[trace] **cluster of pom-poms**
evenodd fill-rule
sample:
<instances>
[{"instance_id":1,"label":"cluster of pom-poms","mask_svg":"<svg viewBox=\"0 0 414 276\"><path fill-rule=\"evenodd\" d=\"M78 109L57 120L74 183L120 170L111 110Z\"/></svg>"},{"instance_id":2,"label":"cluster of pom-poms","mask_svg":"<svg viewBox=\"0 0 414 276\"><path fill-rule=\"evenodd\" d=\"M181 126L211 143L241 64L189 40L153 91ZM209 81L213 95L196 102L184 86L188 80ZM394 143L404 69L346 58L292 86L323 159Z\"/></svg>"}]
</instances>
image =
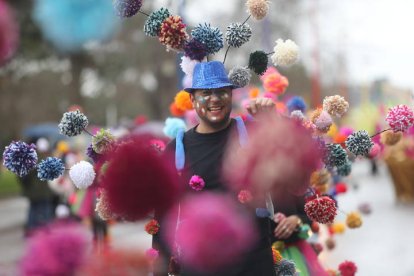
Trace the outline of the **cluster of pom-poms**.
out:
<instances>
[{"instance_id":1,"label":"cluster of pom-poms","mask_svg":"<svg viewBox=\"0 0 414 276\"><path fill-rule=\"evenodd\" d=\"M115 0L113 4L117 13L118 16L123 17L131 17L138 13L142 6L142 0Z\"/></svg>"},{"instance_id":2,"label":"cluster of pom-poms","mask_svg":"<svg viewBox=\"0 0 414 276\"><path fill-rule=\"evenodd\" d=\"M252 30L248 24L235 23L231 23L227 28L227 30L225 36L226 41L228 45L237 48L241 47L244 44L250 40L252 34Z\"/></svg>"},{"instance_id":3,"label":"cluster of pom-poms","mask_svg":"<svg viewBox=\"0 0 414 276\"><path fill-rule=\"evenodd\" d=\"M133 221L145 218L149 213L155 209L161 213L171 207L179 195L178 177L173 165L168 162L169 158L165 156L161 157L150 145L150 141L154 138L146 136L130 136L118 141L114 149L105 156L105 161L109 164L103 174L100 174L99 181L100 186L106 193L107 202L111 211L115 216L129 221Z\"/></svg>"},{"instance_id":4,"label":"cluster of pom-poms","mask_svg":"<svg viewBox=\"0 0 414 276\"><path fill-rule=\"evenodd\" d=\"M181 131L185 131L186 129L186 124L184 120L183 119L170 117L166 119L165 124L163 129L163 133L168 137L172 139L176 137L178 132Z\"/></svg>"},{"instance_id":5,"label":"cluster of pom-poms","mask_svg":"<svg viewBox=\"0 0 414 276\"><path fill-rule=\"evenodd\" d=\"M323 224L332 223L334 220L337 212L337 208L334 200L327 196L323 196L319 197L314 197L308 200L305 205L305 211L307 215L310 219Z\"/></svg>"},{"instance_id":6,"label":"cluster of pom-poms","mask_svg":"<svg viewBox=\"0 0 414 276\"><path fill-rule=\"evenodd\" d=\"M399 131L404 132L409 128L413 126L414 122L414 116L413 112L408 106L404 105L397 105L389 110L386 119L390 127L394 132L398 132Z\"/></svg>"},{"instance_id":7,"label":"cluster of pom-poms","mask_svg":"<svg viewBox=\"0 0 414 276\"><path fill-rule=\"evenodd\" d=\"M347 226L352 229L361 227L362 223L362 219L360 214L357 212L352 212L347 215L346 222Z\"/></svg>"},{"instance_id":8,"label":"cluster of pom-poms","mask_svg":"<svg viewBox=\"0 0 414 276\"><path fill-rule=\"evenodd\" d=\"M63 162L60 158L53 157L49 157L44 160L41 161L38 165L37 169L38 173L37 175L39 179L43 181L46 180L52 180L59 177L59 176L64 175L63 174L65 170L65 166Z\"/></svg>"},{"instance_id":9,"label":"cluster of pom-poms","mask_svg":"<svg viewBox=\"0 0 414 276\"><path fill-rule=\"evenodd\" d=\"M326 150L324 158L324 162L327 168L339 167L345 165L348 161L348 157L346 151L338 144L327 144L326 146Z\"/></svg>"},{"instance_id":10,"label":"cluster of pom-poms","mask_svg":"<svg viewBox=\"0 0 414 276\"><path fill-rule=\"evenodd\" d=\"M161 26L163 21L170 16L170 13L168 9L164 8L160 8L160 9L151 13L147 19L144 25L144 33L149 36L157 36L160 32Z\"/></svg>"},{"instance_id":11,"label":"cluster of pom-poms","mask_svg":"<svg viewBox=\"0 0 414 276\"><path fill-rule=\"evenodd\" d=\"M299 48L296 44L296 43L289 39L285 41L281 40L283 39L279 39L276 41L276 45L274 48L274 53L271 57L272 61L275 66L290 66L297 62L299 58Z\"/></svg>"},{"instance_id":12,"label":"cluster of pom-poms","mask_svg":"<svg viewBox=\"0 0 414 276\"><path fill-rule=\"evenodd\" d=\"M256 51L252 53L251 53L249 57L249 61L248 68L252 70L258 75L262 75L266 72L268 64L268 55L263 51Z\"/></svg>"},{"instance_id":13,"label":"cluster of pom-poms","mask_svg":"<svg viewBox=\"0 0 414 276\"><path fill-rule=\"evenodd\" d=\"M3 164L7 169L21 177L26 175L33 169L34 169L37 163L38 159L36 151L36 146L33 144L28 144L24 142L20 141L15 142L13 141L10 145L5 147L3 154Z\"/></svg>"},{"instance_id":14,"label":"cluster of pom-poms","mask_svg":"<svg viewBox=\"0 0 414 276\"><path fill-rule=\"evenodd\" d=\"M267 0L247 0L246 5L248 13L254 18L254 19L259 20L263 19L267 14L269 9L269 1Z\"/></svg>"},{"instance_id":15,"label":"cluster of pom-poms","mask_svg":"<svg viewBox=\"0 0 414 276\"><path fill-rule=\"evenodd\" d=\"M367 131L363 130L362 130L355 132L348 136L345 142L347 149L355 155L367 156L369 154L370 150L374 144L371 139Z\"/></svg>"},{"instance_id":16,"label":"cluster of pom-poms","mask_svg":"<svg viewBox=\"0 0 414 276\"><path fill-rule=\"evenodd\" d=\"M101 129L93 136L92 141L92 147L94 151L98 154L102 154L111 149L111 148L114 144L115 140L115 138L112 133L109 130Z\"/></svg>"},{"instance_id":17,"label":"cluster of pom-poms","mask_svg":"<svg viewBox=\"0 0 414 276\"><path fill-rule=\"evenodd\" d=\"M212 54L216 53L217 52L221 49L222 49L224 45L223 40L223 34L219 29L215 27L211 27L210 24L204 23L204 25L200 24L193 29L191 33L191 36L195 39L200 42L205 46L207 53Z\"/></svg>"},{"instance_id":18,"label":"cluster of pom-poms","mask_svg":"<svg viewBox=\"0 0 414 276\"><path fill-rule=\"evenodd\" d=\"M340 264L339 263L338 270L340 271L340 275L343 276L353 276L355 275L357 271L357 267L354 262L350 261L345 261Z\"/></svg>"},{"instance_id":19,"label":"cluster of pom-poms","mask_svg":"<svg viewBox=\"0 0 414 276\"><path fill-rule=\"evenodd\" d=\"M349 106L349 103L342 97L338 95L333 95L335 96L329 96L324 98L323 103L323 110L327 111L330 115L338 117L342 117L348 110Z\"/></svg>"},{"instance_id":20,"label":"cluster of pom-poms","mask_svg":"<svg viewBox=\"0 0 414 276\"><path fill-rule=\"evenodd\" d=\"M202 61L207 55L207 53L206 48L204 44L195 39L191 39L191 40L185 42L183 49L184 49L184 55L189 58L193 60Z\"/></svg>"},{"instance_id":21,"label":"cluster of pom-poms","mask_svg":"<svg viewBox=\"0 0 414 276\"><path fill-rule=\"evenodd\" d=\"M197 175L194 175L190 178L189 185L192 189L196 191L200 191L204 189L205 185L205 181L201 177Z\"/></svg>"},{"instance_id":22,"label":"cluster of pom-poms","mask_svg":"<svg viewBox=\"0 0 414 276\"><path fill-rule=\"evenodd\" d=\"M169 48L180 50L182 49L186 40L188 36L186 32L186 26L183 22L182 18L179 16L170 16L164 20L161 25L160 31L158 36L161 43Z\"/></svg>"},{"instance_id":23,"label":"cluster of pom-poms","mask_svg":"<svg viewBox=\"0 0 414 276\"><path fill-rule=\"evenodd\" d=\"M5 1L0 1L0 32L1 36L0 43L0 66L9 60L15 52L18 42L18 27L11 9Z\"/></svg>"},{"instance_id":24,"label":"cluster of pom-poms","mask_svg":"<svg viewBox=\"0 0 414 276\"><path fill-rule=\"evenodd\" d=\"M251 75L250 70L246 67L241 67L237 66L230 70L230 71L228 76L231 83L235 85L237 87L243 87L247 86L250 82L251 78Z\"/></svg>"},{"instance_id":25,"label":"cluster of pom-poms","mask_svg":"<svg viewBox=\"0 0 414 276\"><path fill-rule=\"evenodd\" d=\"M145 226L145 230L148 234L152 235L156 235L158 232L160 228L160 225L158 221L154 219L151 219Z\"/></svg>"},{"instance_id":26,"label":"cluster of pom-poms","mask_svg":"<svg viewBox=\"0 0 414 276\"><path fill-rule=\"evenodd\" d=\"M78 110L75 111L65 112L58 126L61 134L65 135L70 137L78 135L88 126L88 120L86 116Z\"/></svg>"},{"instance_id":27,"label":"cluster of pom-poms","mask_svg":"<svg viewBox=\"0 0 414 276\"><path fill-rule=\"evenodd\" d=\"M94 170L93 165L88 162L84 161L80 161L71 167L69 171L69 175L75 186L80 189L85 189L91 185L92 185L96 175Z\"/></svg>"}]
</instances>

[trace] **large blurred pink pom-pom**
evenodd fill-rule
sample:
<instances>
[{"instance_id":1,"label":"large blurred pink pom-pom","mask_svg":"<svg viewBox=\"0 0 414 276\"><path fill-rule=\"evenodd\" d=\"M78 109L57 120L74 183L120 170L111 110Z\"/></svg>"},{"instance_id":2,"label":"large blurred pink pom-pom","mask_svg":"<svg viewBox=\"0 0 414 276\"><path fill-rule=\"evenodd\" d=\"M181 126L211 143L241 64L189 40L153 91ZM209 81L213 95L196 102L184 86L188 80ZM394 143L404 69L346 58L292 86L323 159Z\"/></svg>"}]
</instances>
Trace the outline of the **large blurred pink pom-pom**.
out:
<instances>
[{"instance_id":1,"label":"large blurred pink pom-pom","mask_svg":"<svg viewBox=\"0 0 414 276\"><path fill-rule=\"evenodd\" d=\"M311 199L307 201L304 208L307 215L310 219L323 224L329 223L333 223L336 215L337 208L334 200L327 196L320 197L316 197Z\"/></svg>"},{"instance_id":2,"label":"large blurred pink pom-pom","mask_svg":"<svg viewBox=\"0 0 414 276\"><path fill-rule=\"evenodd\" d=\"M100 176L100 185L105 190L108 206L113 214L124 219L133 221L145 218L148 214L155 209L162 213L174 204L179 194L179 187L177 174L172 164L167 156L161 156L149 146L152 137L134 136L120 141L113 151L109 152L104 159L108 163L107 168L104 173Z\"/></svg>"},{"instance_id":3,"label":"large blurred pink pom-pom","mask_svg":"<svg viewBox=\"0 0 414 276\"><path fill-rule=\"evenodd\" d=\"M2 0L0 0L0 66L12 57L17 47L18 41L18 27L11 9L7 4L7 3Z\"/></svg>"},{"instance_id":4,"label":"large blurred pink pom-pom","mask_svg":"<svg viewBox=\"0 0 414 276\"><path fill-rule=\"evenodd\" d=\"M269 191L275 195L287 191L296 194L303 194L309 186L309 180L312 172L316 170L320 163L320 153L316 143L312 138L309 131L295 121L278 116L273 113L258 119L259 120L252 125L249 134L249 143L244 147L240 147L238 141L234 141L229 145L225 159L224 175L233 190L238 191L246 188L251 191L253 195L265 191Z\"/></svg>"},{"instance_id":5,"label":"large blurred pink pom-pom","mask_svg":"<svg viewBox=\"0 0 414 276\"><path fill-rule=\"evenodd\" d=\"M84 263L88 254L90 237L88 235L88 231L81 226L69 224L55 224L40 230L30 239L20 264L20 270L22 275L62 275L64 276L75 275L77 271Z\"/></svg>"},{"instance_id":6,"label":"large blurred pink pom-pom","mask_svg":"<svg viewBox=\"0 0 414 276\"><path fill-rule=\"evenodd\" d=\"M181 253L181 262L185 265L195 270L205 272L212 273L216 270L231 264L251 248L255 241L256 231L249 217L245 215L233 200L223 195L216 195L205 193L192 196L183 201L180 206L180 221L179 226L176 231L177 213L177 209L173 209L167 218L165 226L166 228L166 239L169 243L172 250L176 250L175 245L178 245Z\"/></svg>"},{"instance_id":7,"label":"large blurred pink pom-pom","mask_svg":"<svg viewBox=\"0 0 414 276\"><path fill-rule=\"evenodd\" d=\"M413 112L408 106L404 105L399 105L390 109L386 117L386 120L393 131L396 132L400 131L404 132L408 129L413 126L414 122L414 116Z\"/></svg>"}]
</instances>

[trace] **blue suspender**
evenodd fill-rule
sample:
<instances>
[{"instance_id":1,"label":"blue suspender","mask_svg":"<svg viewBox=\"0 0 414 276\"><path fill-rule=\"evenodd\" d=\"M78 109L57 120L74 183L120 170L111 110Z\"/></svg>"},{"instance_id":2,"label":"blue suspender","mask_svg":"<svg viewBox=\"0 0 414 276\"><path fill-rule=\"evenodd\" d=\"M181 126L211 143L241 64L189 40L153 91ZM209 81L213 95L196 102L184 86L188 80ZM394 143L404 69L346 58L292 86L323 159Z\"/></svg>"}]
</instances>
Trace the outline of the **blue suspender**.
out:
<instances>
[{"instance_id":1,"label":"blue suspender","mask_svg":"<svg viewBox=\"0 0 414 276\"><path fill-rule=\"evenodd\" d=\"M183 141L184 133L184 129L183 131L182 129L177 132L176 139L175 161L176 170L179 172L183 170L185 163L185 155Z\"/></svg>"}]
</instances>

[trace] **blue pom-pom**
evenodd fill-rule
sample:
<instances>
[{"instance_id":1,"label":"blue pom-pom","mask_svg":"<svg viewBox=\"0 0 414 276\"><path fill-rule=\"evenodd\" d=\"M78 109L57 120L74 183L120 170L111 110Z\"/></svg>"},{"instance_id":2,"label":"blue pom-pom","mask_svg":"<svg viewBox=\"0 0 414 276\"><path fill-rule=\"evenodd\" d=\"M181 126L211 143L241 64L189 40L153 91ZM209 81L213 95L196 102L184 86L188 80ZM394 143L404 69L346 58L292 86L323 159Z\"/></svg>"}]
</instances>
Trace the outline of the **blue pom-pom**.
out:
<instances>
[{"instance_id":1,"label":"blue pom-pom","mask_svg":"<svg viewBox=\"0 0 414 276\"><path fill-rule=\"evenodd\" d=\"M347 149L355 155L357 156L359 155L364 156L368 155L370 150L374 144L371 139L367 131L363 130L362 130L355 132L348 136L345 142Z\"/></svg>"},{"instance_id":2,"label":"blue pom-pom","mask_svg":"<svg viewBox=\"0 0 414 276\"><path fill-rule=\"evenodd\" d=\"M38 173L37 175L39 179L43 181L48 180L52 180L59 177L60 176L64 174L65 168L63 161L61 159L53 157L48 157L48 158L40 162L37 169Z\"/></svg>"},{"instance_id":3,"label":"blue pom-pom","mask_svg":"<svg viewBox=\"0 0 414 276\"><path fill-rule=\"evenodd\" d=\"M339 167L349 162L346 151L338 144L330 144L326 145L326 150L324 158L324 162L327 168Z\"/></svg>"},{"instance_id":4,"label":"blue pom-pom","mask_svg":"<svg viewBox=\"0 0 414 276\"><path fill-rule=\"evenodd\" d=\"M33 16L43 33L46 39L52 42L52 44L62 51L67 52L75 52L81 50L84 45L88 42L95 41L105 41L112 37L119 25L119 20L115 15L111 1L105 0L36 0L34 3Z\"/></svg>"},{"instance_id":5,"label":"blue pom-pom","mask_svg":"<svg viewBox=\"0 0 414 276\"><path fill-rule=\"evenodd\" d=\"M286 259L284 259L282 260L276 264L275 265L276 275L279 276L293 276L297 275L296 272L296 267L294 262Z\"/></svg>"},{"instance_id":6,"label":"blue pom-pom","mask_svg":"<svg viewBox=\"0 0 414 276\"><path fill-rule=\"evenodd\" d=\"M295 96L288 100L286 104L290 115L294 110L299 110L303 113L305 113L306 109L306 104L303 98L299 96Z\"/></svg>"},{"instance_id":7,"label":"blue pom-pom","mask_svg":"<svg viewBox=\"0 0 414 276\"><path fill-rule=\"evenodd\" d=\"M123 17L131 17L138 13L142 6L142 0L115 0L113 4L118 16Z\"/></svg>"},{"instance_id":8,"label":"blue pom-pom","mask_svg":"<svg viewBox=\"0 0 414 276\"><path fill-rule=\"evenodd\" d=\"M169 10L165 8L162 8L158 10L151 13L146 21L144 25L144 33L148 36L158 36L158 35L160 31L162 22L167 18L171 15L170 14Z\"/></svg>"},{"instance_id":9,"label":"blue pom-pom","mask_svg":"<svg viewBox=\"0 0 414 276\"><path fill-rule=\"evenodd\" d=\"M191 60L195 60L202 61L207 55L206 46L205 48L204 44L194 39L191 39L191 40L185 43L184 46L184 52L185 56L189 57Z\"/></svg>"},{"instance_id":10,"label":"blue pom-pom","mask_svg":"<svg viewBox=\"0 0 414 276\"><path fill-rule=\"evenodd\" d=\"M86 116L78 110L74 111L64 113L60 123L58 126L61 134L66 135L70 137L78 135L88 126L88 120Z\"/></svg>"},{"instance_id":11,"label":"blue pom-pom","mask_svg":"<svg viewBox=\"0 0 414 276\"><path fill-rule=\"evenodd\" d=\"M204 25L200 24L192 30L191 34L193 38L202 43L205 45L206 49L209 54L213 54L217 52L222 49L224 45L223 40L223 34L218 28L212 27L211 28L210 24L204 23Z\"/></svg>"},{"instance_id":12,"label":"blue pom-pom","mask_svg":"<svg viewBox=\"0 0 414 276\"><path fill-rule=\"evenodd\" d=\"M91 143L87 148L86 151L86 155L95 163L96 163L101 155L97 153L93 150L93 147Z\"/></svg>"},{"instance_id":13,"label":"blue pom-pom","mask_svg":"<svg viewBox=\"0 0 414 276\"><path fill-rule=\"evenodd\" d=\"M15 142L13 141L10 145L6 147L3 153L3 164L7 169L21 177L26 175L33 169L34 169L37 163L38 159L36 151L36 146L33 144L28 145L27 143L20 141Z\"/></svg>"},{"instance_id":14,"label":"blue pom-pom","mask_svg":"<svg viewBox=\"0 0 414 276\"><path fill-rule=\"evenodd\" d=\"M186 129L186 125L184 121L184 120L177 118L167 118L165 122L165 125L163 129L164 134L170 138L175 138L179 130L184 130Z\"/></svg>"}]
</instances>

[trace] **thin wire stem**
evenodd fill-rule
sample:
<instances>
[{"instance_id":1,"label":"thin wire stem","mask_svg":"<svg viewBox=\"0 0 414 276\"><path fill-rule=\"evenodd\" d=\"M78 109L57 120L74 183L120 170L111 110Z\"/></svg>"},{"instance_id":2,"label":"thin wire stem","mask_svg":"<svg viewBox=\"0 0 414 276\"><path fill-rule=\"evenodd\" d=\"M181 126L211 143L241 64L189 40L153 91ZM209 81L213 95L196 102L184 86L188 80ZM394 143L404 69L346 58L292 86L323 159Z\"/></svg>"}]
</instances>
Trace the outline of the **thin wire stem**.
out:
<instances>
[{"instance_id":1,"label":"thin wire stem","mask_svg":"<svg viewBox=\"0 0 414 276\"><path fill-rule=\"evenodd\" d=\"M147 16L148 18L149 16L150 15L140 10L139 13L140 13Z\"/></svg>"},{"instance_id":2,"label":"thin wire stem","mask_svg":"<svg viewBox=\"0 0 414 276\"><path fill-rule=\"evenodd\" d=\"M250 14L242 24L243 25L250 19L251 15Z\"/></svg>"},{"instance_id":3,"label":"thin wire stem","mask_svg":"<svg viewBox=\"0 0 414 276\"><path fill-rule=\"evenodd\" d=\"M89 131L88 132L86 128L83 128L84 131L88 134L93 137L94 137L96 136L92 135Z\"/></svg>"},{"instance_id":4,"label":"thin wire stem","mask_svg":"<svg viewBox=\"0 0 414 276\"><path fill-rule=\"evenodd\" d=\"M371 138L373 138L378 135L384 132L391 130L391 128L389 128L384 130L383 130L371 136Z\"/></svg>"},{"instance_id":5,"label":"thin wire stem","mask_svg":"<svg viewBox=\"0 0 414 276\"><path fill-rule=\"evenodd\" d=\"M231 46L228 46L227 51L226 49L224 60L223 61L223 65L225 63L228 52Z\"/></svg>"}]
</instances>

